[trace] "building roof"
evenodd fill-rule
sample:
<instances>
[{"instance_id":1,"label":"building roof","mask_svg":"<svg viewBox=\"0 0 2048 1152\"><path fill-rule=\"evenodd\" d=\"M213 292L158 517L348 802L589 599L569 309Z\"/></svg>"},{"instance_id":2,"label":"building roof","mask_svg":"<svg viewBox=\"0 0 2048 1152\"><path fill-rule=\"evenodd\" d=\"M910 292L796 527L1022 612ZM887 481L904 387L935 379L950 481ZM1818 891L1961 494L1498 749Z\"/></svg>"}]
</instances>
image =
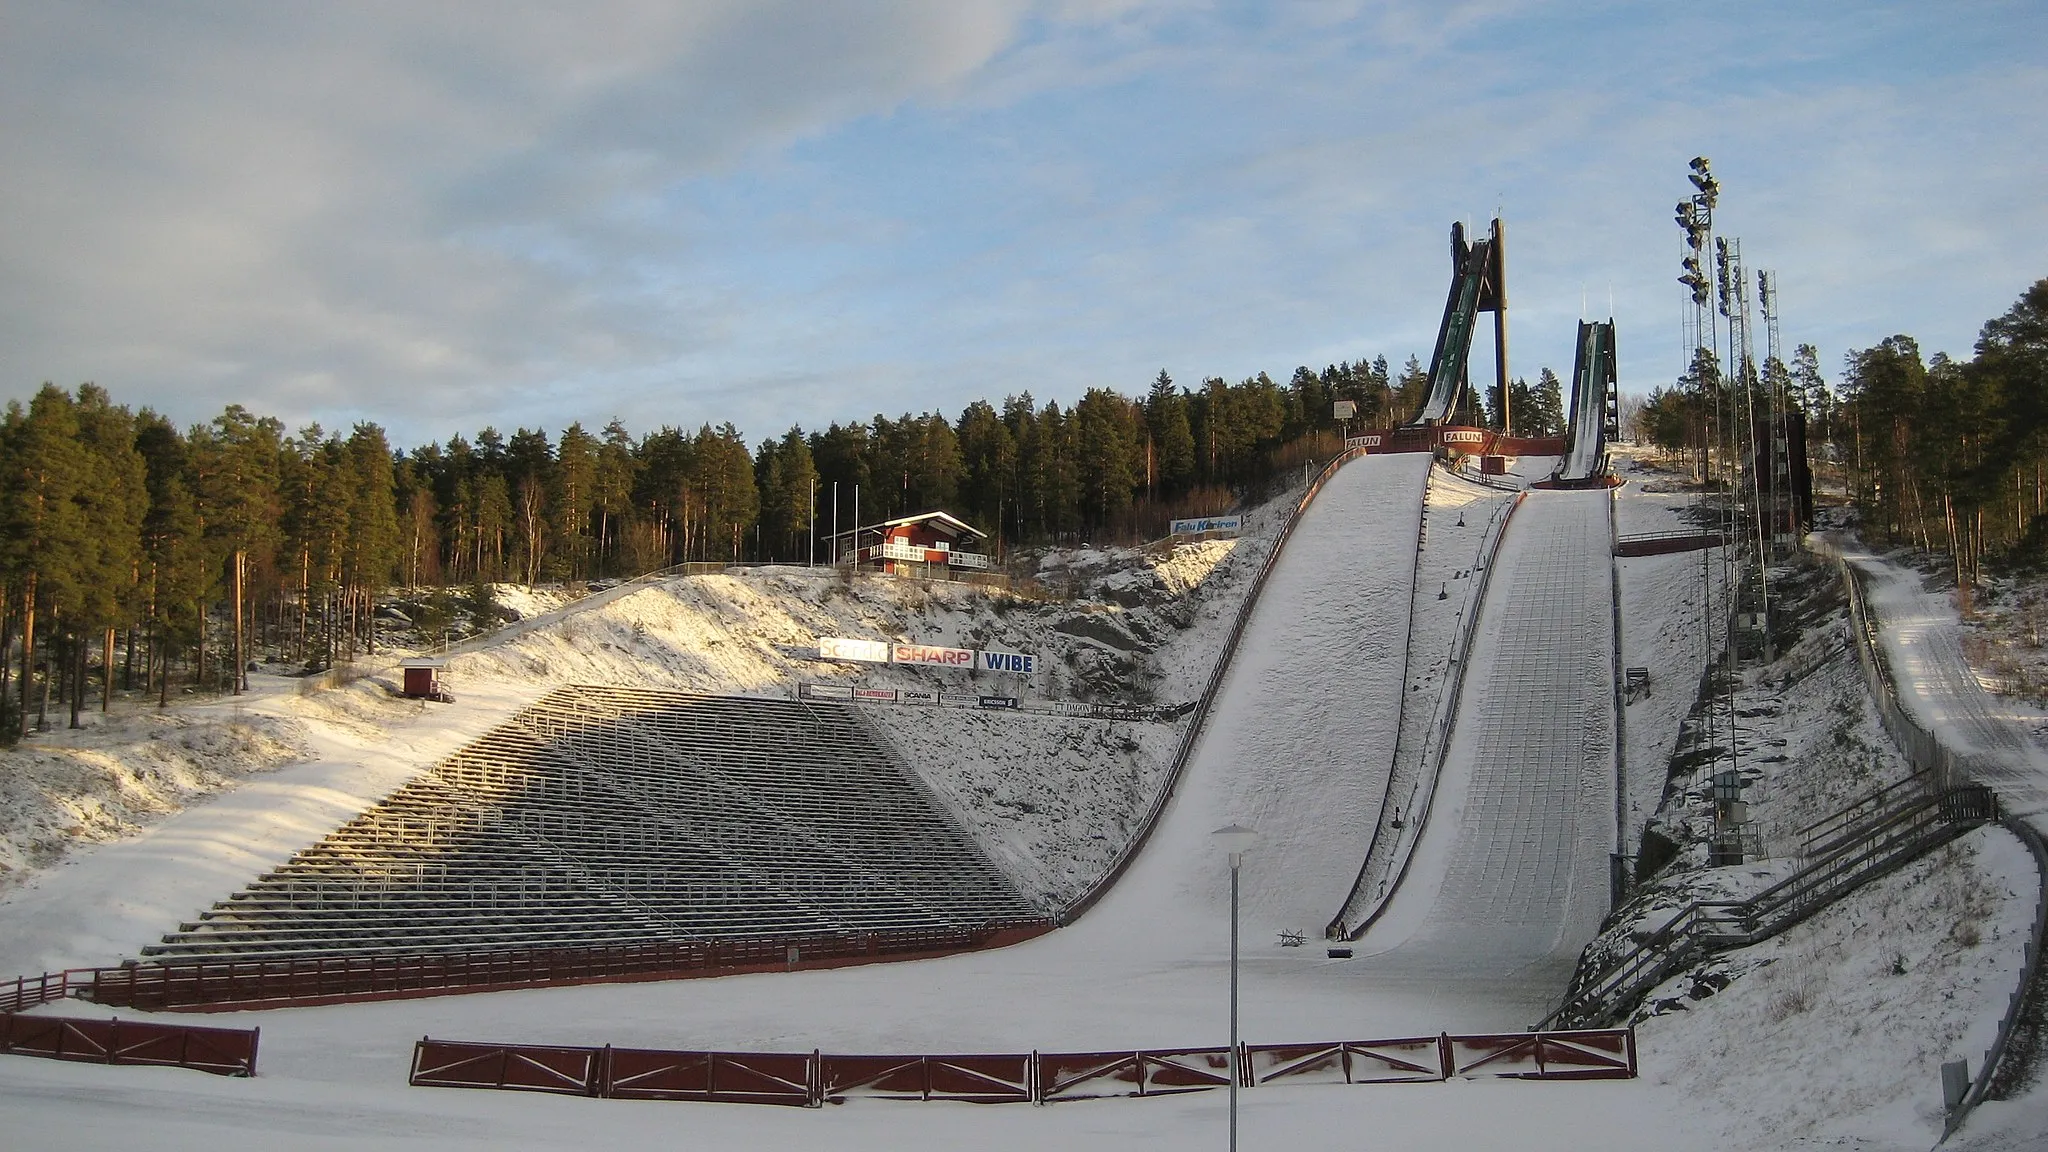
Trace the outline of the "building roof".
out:
<instances>
[{"instance_id":1,"label":"building roof","mask_svg":"<svg viewBox=\"0 0 2048 1152\"><path fill-rule=\"evenodd\" d=\"M943 511L933 511L895 519L868 527L881 529L918 524L926 525L937 531L954 536L968 535L977 538L987 538L986 533Z\"/></svg>"}]
</instances>

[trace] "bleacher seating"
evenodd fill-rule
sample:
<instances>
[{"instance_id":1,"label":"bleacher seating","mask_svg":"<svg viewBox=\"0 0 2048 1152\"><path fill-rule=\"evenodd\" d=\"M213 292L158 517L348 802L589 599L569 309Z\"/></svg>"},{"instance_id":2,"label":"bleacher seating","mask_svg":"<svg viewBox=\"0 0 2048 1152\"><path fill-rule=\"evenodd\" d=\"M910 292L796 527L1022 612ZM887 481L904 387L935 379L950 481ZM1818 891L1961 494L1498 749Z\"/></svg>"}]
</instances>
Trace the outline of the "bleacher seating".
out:
<instances>
[{"instance_id":1,"label":"bleacher seating","mask_svg":"<svg viewBox=\"0 0 2048 1152\"><path fill-rule=\"evenodd\" d=\"M896 930L968 928L1040 916L906 767L895 764L849 705L576 686L551 693L143 953L160 961L457 952L644 942L848 936Z\"/></svg>"}]
</instances>

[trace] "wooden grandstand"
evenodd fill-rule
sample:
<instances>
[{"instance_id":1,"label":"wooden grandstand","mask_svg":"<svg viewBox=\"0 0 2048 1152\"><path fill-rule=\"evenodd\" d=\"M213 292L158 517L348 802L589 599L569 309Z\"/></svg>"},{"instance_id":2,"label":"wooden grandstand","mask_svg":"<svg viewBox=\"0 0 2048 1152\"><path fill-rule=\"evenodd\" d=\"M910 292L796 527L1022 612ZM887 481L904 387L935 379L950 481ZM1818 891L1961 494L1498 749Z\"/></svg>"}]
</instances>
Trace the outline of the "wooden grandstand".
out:
<instances>
[{"instance_id":1,"label":"wooden grandstand","mask_svg":"<svg viewBox=\"0 0 2048 1152\"><path fill-rule=\"evenodd\" d=\"M907 767L896 764L851 706L622 688L575 687L556 690L143 953L156 961L261 960L343 955L406 955L674 941L849 938L906 931L975 929L1042 917Z\"/></svg>"}]
</instances>

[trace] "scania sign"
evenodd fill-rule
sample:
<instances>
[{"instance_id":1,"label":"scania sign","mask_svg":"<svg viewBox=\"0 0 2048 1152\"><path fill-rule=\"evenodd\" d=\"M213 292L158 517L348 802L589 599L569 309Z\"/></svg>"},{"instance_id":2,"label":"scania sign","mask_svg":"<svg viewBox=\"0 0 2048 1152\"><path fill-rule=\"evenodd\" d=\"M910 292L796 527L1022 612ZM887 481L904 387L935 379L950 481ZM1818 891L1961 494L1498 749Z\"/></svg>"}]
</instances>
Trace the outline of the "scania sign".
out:
<instances>
[{"instance_id":1,"label":"scania sign","mask_svg":"<svg viewBox=\"0 0 2048 1152\"><path fill-rule=\"evenodd\" d=\"M890 647L886 642L836 637L820 637L818 643L820 659L832 660L885 663L890 661Z\"/></svg>"}]
</instances>

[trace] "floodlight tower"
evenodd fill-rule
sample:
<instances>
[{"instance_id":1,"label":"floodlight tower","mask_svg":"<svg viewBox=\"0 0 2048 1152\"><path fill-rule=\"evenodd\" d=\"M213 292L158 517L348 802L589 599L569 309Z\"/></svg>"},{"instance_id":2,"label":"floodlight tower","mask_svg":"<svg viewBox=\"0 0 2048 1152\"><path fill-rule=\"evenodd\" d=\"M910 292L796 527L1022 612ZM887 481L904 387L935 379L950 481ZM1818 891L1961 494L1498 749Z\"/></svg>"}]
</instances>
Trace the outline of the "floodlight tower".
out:
<instances>
[{"instance_id":1,"label":"floodlight tower","mask_svg":"<svg viewBox=\"0 0 2048 1152\"><path fill-rule=\"evenodd\" d=\"M1716 238L1717 267L1721 275L1721 314L1728 319L1730 359L1737 387L1732 422L1740 426L1737 466L1744 473L1740 499L1749 506L1754 535L1756 572L1759 579L1758 617L1762 623L1764 658L1767 663L1775 657L1770 638L1768 579L1772 536L1768 487L1772 457L1769 403L1765 403L1765 435L1759 439L1757 418L1759 379L1754 353L1748 276L1738 238Z\"/></svg>"},{"instance_id":2,"label":"floodlight tower","mask_svg":"<svg viewBox=\"0 0 2048 1152\"><path fill-rule=\"evenodd\" d=\"M1791 491L1790 444L1787 423L1791 401L1783 386L1785 371L1780 338L1778 285L1775 271L1759 270L1757 274L1759 308L1764 319L1766 335L1766 360L1771 418L1770 439L1770 480L1772 525L1771 529L1774 548L1778 533L1796 534L1798 518Z\"/></svg>"}]
</instances>

